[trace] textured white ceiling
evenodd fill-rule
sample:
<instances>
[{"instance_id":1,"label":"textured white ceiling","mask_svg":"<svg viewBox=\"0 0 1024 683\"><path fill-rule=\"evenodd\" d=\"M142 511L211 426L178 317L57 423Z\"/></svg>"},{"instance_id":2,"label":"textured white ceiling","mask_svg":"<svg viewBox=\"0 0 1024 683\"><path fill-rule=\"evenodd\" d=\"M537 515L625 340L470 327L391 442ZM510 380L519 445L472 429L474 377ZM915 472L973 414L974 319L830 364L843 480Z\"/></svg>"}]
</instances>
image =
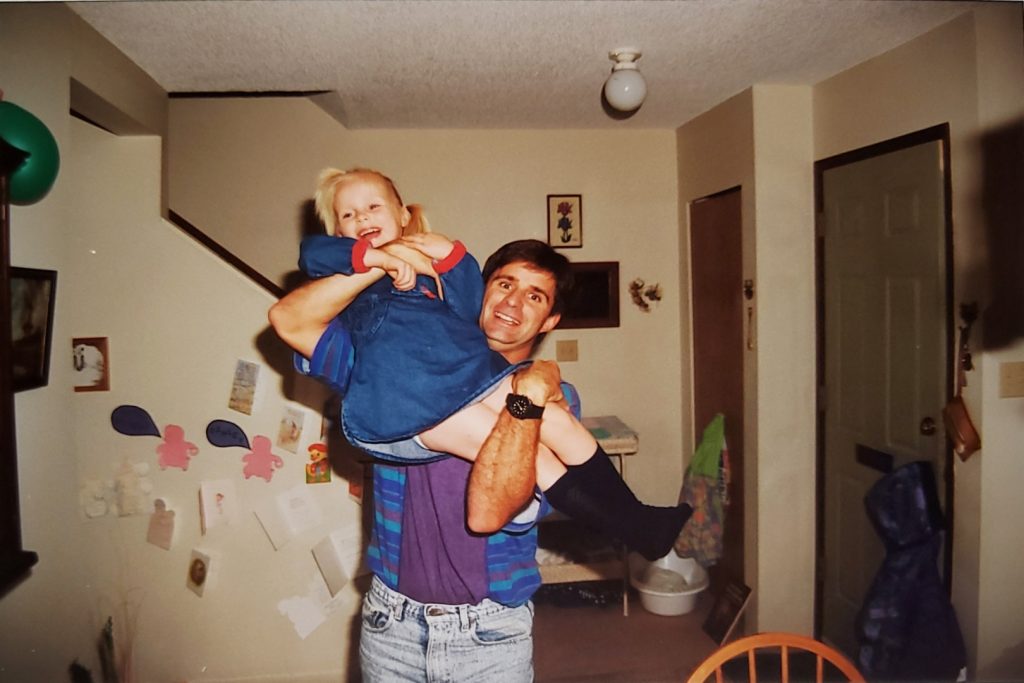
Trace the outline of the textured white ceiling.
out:
<instances>
[{"instance_id":1,"label":"textured white ceiling","mask_svg":"<svg viewBox=\"0 0 1024 683\"><path fill-rule=\"evenodd\" d=\"M265 0L70 2L74 10L170 92L333 91L323 100L349 128L675 128L753 84L812 84L916 37L964 12L973 3L923 0ZM648 99L628 121L611 119L601 107L600 89L611 68L608 52L621 47L637 47L644 53L639 65L648 82Z\"/></svg>"}]
</instances>

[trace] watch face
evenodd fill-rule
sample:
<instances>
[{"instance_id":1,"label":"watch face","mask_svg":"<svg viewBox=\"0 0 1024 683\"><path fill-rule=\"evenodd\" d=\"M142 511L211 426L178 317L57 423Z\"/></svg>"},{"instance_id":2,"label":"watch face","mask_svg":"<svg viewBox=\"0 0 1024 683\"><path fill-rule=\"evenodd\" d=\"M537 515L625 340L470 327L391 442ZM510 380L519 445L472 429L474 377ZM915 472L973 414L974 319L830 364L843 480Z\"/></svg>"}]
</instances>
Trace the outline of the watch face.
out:
<instances>
[{"instance_id":1,"label":"watch face","mask_svg":"<svg viewBox=\"0 0 1024 683\"><path fill-rule=\"evenodd\" d=\"M508 403L509 411L516 417L521 418L525 417L530 406L529 400L523 396L511 396Z\"/></svg>"},{"instance_id":2,"label":"watch face","mask_svg":"<svg viewBox=\"0 0 1024 683\"><path fill-rule=\"evenodd\" d=\"M512 416L521 419L536 419L541 417L544 411L543 407L534 405L526 396L517 394L509 394L506 399L506 405L509 412Z\"/></svg>"}]
</instances>

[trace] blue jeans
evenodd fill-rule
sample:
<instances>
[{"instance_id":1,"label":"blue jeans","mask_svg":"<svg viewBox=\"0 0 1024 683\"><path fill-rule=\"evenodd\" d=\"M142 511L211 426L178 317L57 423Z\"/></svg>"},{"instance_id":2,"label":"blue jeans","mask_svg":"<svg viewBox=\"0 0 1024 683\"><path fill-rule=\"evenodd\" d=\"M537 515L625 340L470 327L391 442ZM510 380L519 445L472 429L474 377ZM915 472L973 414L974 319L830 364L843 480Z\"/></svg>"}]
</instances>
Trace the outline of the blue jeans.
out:
<instances>
[{"instance_id":1,"label":"blue jeans","mask_svg":"<svg viewBox=\"0 0 1024 683\"><path fill-rule=\"evenodd\" d=\"M416 602L387 587L375 576L363 603L360 654L363 683L390 683L396 681L414 681L428 683L470 681L533 682L532 602L518 607L508 607L487 599L476 605L433 605Z\"/></svg>"}]
</instances>

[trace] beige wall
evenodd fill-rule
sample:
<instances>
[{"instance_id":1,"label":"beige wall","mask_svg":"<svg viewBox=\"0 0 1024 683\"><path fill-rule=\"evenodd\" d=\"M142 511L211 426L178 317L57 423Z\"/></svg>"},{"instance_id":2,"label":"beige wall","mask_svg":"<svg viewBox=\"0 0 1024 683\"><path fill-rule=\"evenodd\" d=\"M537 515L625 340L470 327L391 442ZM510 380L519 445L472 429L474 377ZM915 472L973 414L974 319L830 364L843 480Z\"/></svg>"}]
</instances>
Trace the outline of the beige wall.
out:
<instances>
[{"instance_id":1,"label":"beige wall","mask_svg":"<svg viewBox=\"0 0 1024 683\"><path fill-rule=\"evenodd\" d=\"M981 146L987 131L1024 120L1024 88L1022 81L1021 5L1013 3L982 3L971 13L893 51L819 84L814 91L815 158L821 158L944 122L950 123L955 275L955 303L990 300L985 272L987 255L985 215L980 200L983 159ZM1020 513L1019 492L1023 480L1021 434L1024 422L1021 399L998 398L999 363L1024 358L1024 341L1019 341L998 352L973 350L977 370L970 373L966 393L973 417L981 426L984 450L965 463L956 463L953 599L978 674L995 677L1024 671L1022 648L1024 588L1015 578L1020 547L1024 547L1024 530L1016 520Z\"/></svg>"},{"instance_id":2,"label":"beige wall","mask_svg":"<svg viewBox=\"0 0 1024 683\"><path fill-rule=\"evenodd\" d=\"M69 287L58 274L54 345L59 350L51 360L49 386L15 394L22 535L24 548L38 553L39 561L28 579L0 598L0 621L5 635L0 640L0 677L11 680L60 680L75 657L91 664L95 633L93 598L85 588L90 582L88 546L77 532L77 473L73 422L68 419L74 408L70 383L69 341L72 332L62 314L71 304ZM0 40L6 56L0 62L0 79L6 100L31 112L52 131L63 154L69 145L67 75L69 32L66 9L58 5L30 9L23 5L0 6ZM64 244L70 219L68 186L62 174L46 198L33 206L11 208L11 264L62 271L71 260ZM45 37L51 49L39 49Z\"/></svg>"},{"instance_id":3,"label":"beige wall","mask_svg":"<svg viewBox=\"0 0 1024 683\"><path fill-rule=\"evenodd\" d=\"M309 595L318 573L309 548L332 531L359 524L359 506L352 501L342 478L308 488L324 520L276 551L253 512L295 486L303 487L307 444L320 438L321 416L283 398L280 373L291 360L286 353L267 355L266 311L274 299L159 217L159 138L114 137L81 122L73 121L68 174L80 228L68 243L81 256L65 270L67 287L84 283L65 319L75 335L110 337L113 390L76 396L74 408L79 477L85 481L111 479L123 463L148 467L153 490L175 513L175 539L170 551L145 543L148 515L73 521L88 546L95 575L91 588L96 609L124 601L137 611L136 664L139 681L222 680L270 675L280 677L338 670L343 665L352 621L361 597L351 588L344 590L334 615L303 641L299 639L289 619L279 612L280 601ZM285 405L305 412L304 432L296 453L274 448L285 464L270 480L242 477L244 448L215 448L204 435L211 419L226 419L240 426L251 443L258 434L274 440ZM110 409L125 402L145 408L162 431L169 424L180 425L199 451L186 470L157 467L158 437L128 437L110 429ZM201 533L197 495L201 481L233 480L241 512L235 524ZM252 416L226 408L236 359L259 363L262 375ZM214 557L210 584L202 599L185 589L184 581L192 548L202 548ZM118 206L118 220L111 221L109 206Z\"/></svg>"},{"instance_id":4,"label":"beige wall","mask_svg":"<svg viewBox=\"0 0 1024 683\"><path fill-rule=\"evenodd\" d=\"M695 448L698 429L693 425L692 366L692 301L689 285L691 274L689 207L693 201L737 186L741 188L743 279L753 279L756 271L755 226L753 89L748 89L689 122L678 130L676 135L680 213L680 280L687 294L679 298L684 332L681 337L680 356L685 373L681 427L685 435L684 450L689 453ZM757 413L757 364L749 357L744 365L744 456L745 536L745 578L752 587L757 587L759 550L758 480ZM746 624L757 624L760 590L756 590L749 609Z\"/></svg>"},{"instance_id":5,"label":"beige wall","mask_svg":"<svg viewBox=\"0 0 1024 683\"><path fill-rule=\"evenodd\" d=\"M758 630L813 631L813 600L807 599L814 591L815 467L815 384L814 213L811 139L806 133L811 127L811 93L809 87L760 85L753 88L756 226L756 323L758 502Z\"/></svg>"},{"instance_id":6,"label":"beige wall","mask_svg":"<svg viewBox=\"0 0 1024 683\"><path fill-rule=\"evenodd\" d=\"M52 192L36 205L12 208L12 263L57 270L57 304L49 385L16 395L21 517L25 548L37 552L40 560L27 578L0 599L0 679L14 681L67 681L67 667L76 659L100 676L95 644L106 616L113 616L117 640L134 636L136 681L253 679L321 681L338 680L347 661L350 629L359 598L352 590L344 591L334 614L304 641L277 607L282 599L308 595L318 572L308 549L326 533L358 518L359 508L348 497L344 480L312 489L325 521L275 552L251 510L301 481L305 452L276 451L287 461L271 482L241 478L243 449L214 449L203 436L206 422L217 417L234 421L249 435L275 435L283 406L303 407L285 400L280 371L287 357L266 356L266 310L273 299L160 219L161 141L158 137L115 137L68 116L70 76L109 97L121 96L103 87L107 80L138 75L129 63L122 74L109 51L101 51L106 69L92 81L89 69L75 71L77 19L61 5L0 7L0 38L7 56L0 65L5 98L40 117L56 136L63 166ZM145 542L148 515L85 520L79 509L79 486L84 481L113 481L123 463L147 464L154 494L165 498L176 515L174 544L169 552ZM121 403L144 407L159 427L177 423L201 450L187 471L157 468L158 436L127 437L111 429L110 412ZM110 342L111 392L74 393L69 340L75 336L106 336ZM200 480L233 477L244 506L238 525L201 536L196 499ZM239 357L261 363L264 379L258 406L251 417L226 409L234 363ZM210 590L201 600L184 587L191 548L210 550L218 563ZM316 406L324 394L313 386L296 384L287 393ZM304 441L319 434L319 418L310 417ZM131 113L138 100L109 103Z\"/></svg>"},{"instance_id":7,"label":"beige wall","mask_svg":"<svg viewBox=\"0 0 1024 683\"><path fill-rule=\"evenodd\" d=\"M746 627L751 631L784 630L810 633L813 629L813 603L806 598L814 593L814 365L805 361L814 356L813 185L811 174L811 92L805 87L759 85L736 96L677 130L680 205L738 185L742 187L743 233L743 278L755 281L755 329L746 331L756 342L745 361L745 579L755 592ZM689 281L688 214L682 210L681 281ZM682 358L690 358L690 334L683 334ZM686 394L684 422L689 427L692 397ZM690 314L686 306L681 318L688 322Z\"/></svg>"},{"instance_id":8,"label":"beige wall","mask_svg":"<svg viewBox=\"0 0 1024 683\"><path fill-rule=\"evenodd\" d=\"M311 199L317 173L325 166L379 168L393 178L406 202L423 204L434 230L461 238L481 262L497 247L516 238L546 239L546 194L580 194L583 198L583 248L563 252L574 261L619 261L620 267L621 327L612 329L556 330L541 345L537 357L553 359L556 340L577 339L580 360L562 365L563 375L581 390L585 415L617 414L640 434L641 452L627 464L629 482L646 502L675 503L681 486L683 452L677 417L680 413L681 360L676 351L679 345L676 175L673 133L666 131L347 131L306 98L259 99L173 100L170 108L171 208L281 281L296 266L302 206ZM646 314L630 303L626 287L636 277L662 285L666 298Z\"/></svg>"},{"instance_id":9,"label":"beige wall","mask_svg":"<svg viewBox=\"0 0 1024 683\"><path fill-rule=\"evenodd\" d=\"M814 359L812 161L944 122L951 127L956 302L991 299L986 262L993 245L987 244L981 168L986 168L982 147L991 131L1020 124L1024 117L1020 5L991 3L977 6L974 11L920 38L806 90L760 84L681 127L677 133L681 219L681 282L688 282L686 206L693 199L737 185L744 186L744 276L756 282L758 354L745 367L748 401L753 393L756 408L748 413L748 459L758 470L748 473L746 495L758 497L747 519L747 578L758 596L752 630L784 628L809 632L813 626L813 437L813 362L794 361L795 356ZM1022 400L998 398L998 365L1024 356L1024 342L1019 340L1007 348L977 353L967 393L976 421L982 426L985 449L965 464L957 462L953 597L971 656L972 670L993 678L1018 676L1024 669L1022 650L1024 591L1013 578L1024 536L1016 521L1021 474ZM688 306L683 296L682 358L689 358ZM684 392L684 424L688 424L690 396ZM777 401L780 388L789 396Z\"/></svg>"}]
</instances>

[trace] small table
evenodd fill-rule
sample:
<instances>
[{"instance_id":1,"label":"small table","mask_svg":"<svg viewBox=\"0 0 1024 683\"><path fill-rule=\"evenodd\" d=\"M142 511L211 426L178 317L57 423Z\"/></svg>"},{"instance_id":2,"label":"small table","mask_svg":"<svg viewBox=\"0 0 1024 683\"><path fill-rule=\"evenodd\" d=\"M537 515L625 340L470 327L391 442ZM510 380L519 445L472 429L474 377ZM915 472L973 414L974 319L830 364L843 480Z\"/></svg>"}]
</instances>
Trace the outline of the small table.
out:
<instances>
[{"instance_id":1,"label":"small table","mask_svg":"<svg viewBox=\"0 0 1024 683\"><path fill-rule=\"evenodd\" d=\"M559 565L543 565L539 568L543 583L555 583L589 581L617 578L623 578L623 615L628 616L629 567L627 555L623 549L619 560ZM581 423L589 430L606 454L618 459L620 475L625 479L625 456L635 455L638 451L638 434L615 416L582 417Z\"/></svg>"},{"instance_id":2,"label":"small table","mask_svg":"<svg viewBox=\"0 0 1024 683\"><path fill-rule=\"evenodd\" d=\"M626 477L624 456L635 455L639 447L638 434L616 416L600 416L596 417L585 417L580 421L591 433L607 455L618 457L620 474L625 481Z\"/></svg>"}]
</instances>

